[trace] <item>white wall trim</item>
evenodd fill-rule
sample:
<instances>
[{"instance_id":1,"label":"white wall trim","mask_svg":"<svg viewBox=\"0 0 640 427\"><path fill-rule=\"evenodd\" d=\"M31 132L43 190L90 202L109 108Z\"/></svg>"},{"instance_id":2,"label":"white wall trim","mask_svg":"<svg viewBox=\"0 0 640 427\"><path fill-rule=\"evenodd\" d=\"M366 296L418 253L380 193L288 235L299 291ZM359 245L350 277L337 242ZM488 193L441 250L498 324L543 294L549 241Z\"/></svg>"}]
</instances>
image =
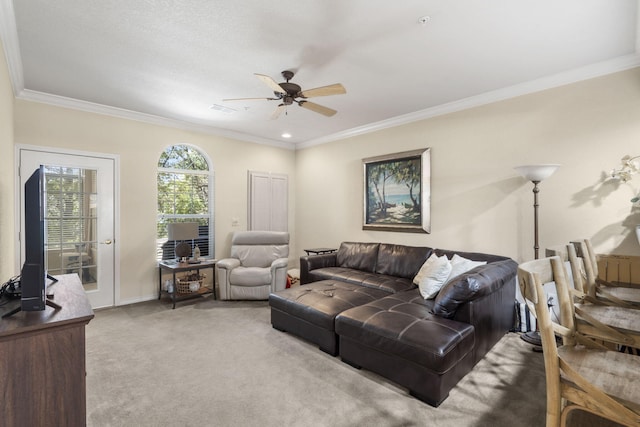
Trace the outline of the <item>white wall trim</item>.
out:
<instances>
[{"instance_id":1,"label":"white wall trim","mask_svg":"<svg viewBox=\"0 0 640 427\"><path fill-rule=\"evenodd\" d=\"M41 151L41 152L61 154L68 155L73 155L89 157L105 158L112 159L119 165L120 157L118 154L96 152L62 148L58 147L50 146L41 146L26 144L15 144L16 154L19 154L19 150Z\"/></svg>"},{"instance_id":2,"label":"white wall trim","mask_svg":"<svg viewBox=\"0 0 640 427\"><path fill-rule=\"evenodd\" d=\"M602 62L524 83L451 102L423 110L370 124L297 144L296 149L306 148L342 139L353 137L447 114L464 110L508 99L549 89L597 77L622 71L640 66L640 54L637 53Z\"/></svg>"},{"instance_id":3,"label":"white wall trim","mask_svg":"<svg viewBox=\"0 0 640 427\"><path fill-rule=\"evenodd\" d=\"M150 301L159 299L158 298L158 296L156 292L155 294L142 296L119 301L116 301L116 306L123 306L133 304ZM109 307L104 307L107 308Z\"/></svg>"},{"instance_id":4,"label":"white wall trim","mask_svg":"<svg viewBox=\"0 0 640 427\"><path fill-rule=\"evenodd\" d=\"M24 89L24 79L14 11L12 0L0 0L0 38L3 42L15 98L36 102L158 125L259 144L293 150L305 148L369 133L483 105L580 81L633 68L640 66L640 0L638 0L635 53L620 57L506 88L455 101L412 113L373 123L296 144L250 135L244 133L142 113L124 109Z\"/></svg>"},{"instance_id":5,"label":"white wall trim","mask_svg":"<svg viewBox=\"0 0 640 427\"><path fill-rule=\"evenodd\" d=\"M0 0L0 39L3 43L9 74L12 84L14 96L16 96L24 89L24 79L16 23L12 0Z\"/></svg>"},{"instance_id":6,"label":"white wall trim","mask_svg":"<svg viewBox=\"0 0 640 427\"><path fill-rule=\"evenodd\" d=\"M288 149L296 150L369 133L472 108L585 80L622 71L640 66L640 53L635 53L524 83L474 96L385 120L350 129L323 137L295 144L245 134L204 125L195 124L90 102L29 90L22 89L16 98L72 109L190 131L219 136L254 143ZM640 29L637 36L640 40ZM639 41L636 48L640 45Z\"/></svg>"},{"instance_id":7,"label":"white wall trim","mask_svg":"<svg viewBox=\"0 0 640 427\"><path fill-rule=\"evenodd\" d=\"M75 99L26 89L22 89L16 96L18 99L47 104L65 108L104 115L157 125L229 138L259 144L273 146L288 149L294 149L294 144L265 138L262 138L238 132L217 128L210 126L197 124L133 111Z\"/></svg>"}]
</instances>

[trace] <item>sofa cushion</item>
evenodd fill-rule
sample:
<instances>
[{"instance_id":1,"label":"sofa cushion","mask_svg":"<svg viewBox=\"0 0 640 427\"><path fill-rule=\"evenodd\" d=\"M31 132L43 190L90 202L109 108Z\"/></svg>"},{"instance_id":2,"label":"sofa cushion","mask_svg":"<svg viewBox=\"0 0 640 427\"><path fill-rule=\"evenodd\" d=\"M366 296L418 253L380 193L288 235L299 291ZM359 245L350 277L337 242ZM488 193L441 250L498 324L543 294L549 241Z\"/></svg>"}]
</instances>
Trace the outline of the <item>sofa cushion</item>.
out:
<instances>
[{"instance_id":1,"label":"sofa cushion","mask_svg":"<svg viewBox=\"0 0 640 427\"><path fill-rule=\"evenodd\" d=\"M398 356L406 360L428 368L441 375L457 365L459 361L472 351L474 346L474 326L437 316L431 314L432 301L423 299L418 290L409 291L398 293L364 305L347 310L336 317L336 333L349 339L391 355Z\"/></svg>"},{"instance_id":2,"label":"sofa cushion","mask_svg":"<svg viewBox=\"0 0 640 427\"><path fill-rule=\"evenodd\" d=\"M376 264L378 255L379 243L368 243L342 242L336 256L336 266L341 267L354 269L372 273L376 271Z\"/></svg>"},{"instance_id":3,"label":"sofa cushion","mask_svg":"<svg viewBox=\"0 0 640 427\"><path fill-rule=\"evenodd\" d=\"M462 257L458 254L454 254L450 261L452 268L447 281L449 281L455 278L460 275L469 271L476 267L487 264L487 261L475 261Z\"/></svg>"},{"instance_id":4,"label":"sofa cushion","mask_svg":"<svg viewBox=\"0 0 640 427\"><path fill-rule=\"evenodd\" d=\"M411 279L416 275L420 268L433 252L432 248L424 247L418 247L390 244L380 244L378 254L376 270L377 273L392 276L407 278Z\"/></svg>"},{"instance_id":5,"label":"sofa cushion","mask_svg":"<svg viewBox=\"0 0 640 427\"><path fill-rule=\"evenodd\" d=\"M362 271L350 268L338 267L327 267L309 271L308 275L310 282L329 279L338 280L362 286L383 290L389 293L401 292L416 287L410 279L367 272Z\"/></svg>"},{"instance_id":6,"label":"sofa cushion","mask_svg":"<svg viewBox=\"0 0 640 427\"><path fill-rule=\"evenodd\" d=\"M271 269L268 267L264 268L256 267L247 267L239 266L230 271L230 281L235 286L254 286L269 285L271 282Z\"/></svg>"},{"instance_id":7,"label":"sofa cushion","mask_svg":"<svg viewBox=\"0 0 640 427\"><path fill-rule=\"evenodd\" d=\"M295 287L269 294L269 306L333 332L335 316L345 310L382 298L389 294L378 289L369 288L344 282L331 280L326 280Z\"/></svg>"},{"instance_id":8,"label":"sofa cushion","mask_svg":"<svg viewBox=\"0 0 640 427\"><path fill-rule=\"evenodd\" d=\"M510 259L506 259L477 267L459 276L448 283L441 289L435 300L433 308L434 314L447 318L453 318L458 308L463 304L493 292L500 287L514 278L517 270L517 263Z\"/></svg>"},{"instance_id":9,"label":"sofa cushion","mask_svg":"<svg viewBox=\"0 0 640 427\"><path fill-rule=\"evenodd\" d=\"M434 298L449 277L452 267L451 263L444 255L440 257L434 254L432 254L423 265L416 276L414 277L413 282L418 285L421 295L426 299L430 299Z\"/></svg>"}]
</instances>

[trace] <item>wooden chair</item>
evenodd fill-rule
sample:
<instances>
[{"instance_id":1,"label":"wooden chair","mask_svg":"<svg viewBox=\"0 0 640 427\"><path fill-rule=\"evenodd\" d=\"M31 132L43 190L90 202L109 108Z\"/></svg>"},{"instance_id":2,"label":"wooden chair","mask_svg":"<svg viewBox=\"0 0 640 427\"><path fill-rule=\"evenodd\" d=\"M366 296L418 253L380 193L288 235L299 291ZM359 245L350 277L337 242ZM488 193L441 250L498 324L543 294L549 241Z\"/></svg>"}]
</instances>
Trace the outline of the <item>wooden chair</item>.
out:
<instances>
[{"instance_id":1,"label":"wooden chair","mask_svg":"<svg viewBox=\"0 0 640 427\"><path fill-rule=\"evenodd\" d=\"M573 289L569 293L573 296L574 308L578 330L585 335L619 345L625 348L640 348L640 310L626 304L619 305L614 301L594 297L586 292L592 287L586 277L593 277L591 273L585 273L584 269L589 269L589 261L578 258L574 244L570 244L566 247L573 278Z\"/></svg>"},{"instance_id":2,"label":"wooden chair","mask_svg":"<svg viewBox=\"0 0 640 427\"><path fill-rule=\"evenodd\" d=\"M574 243L563 247L546 248L545 256L559 256L563 262L569 261L572 278L569 282L573 286L569 289L569 293L573 298L575 315L577 321L576 328L585 335L599 341L606 341L617 346L620 351L627 351L631 353L639 354L640 342L640 310L625 303L618 306L614 300L595 298L585 292L589 289L585 265L589 261L577 256Z\"/></svg>"},{"instance_id":3,"label":"wooden chair","mask_svg":"<svg viewBox=\"0 0 640 427\"><path fill-rule=\"evenodd\" d=\"M600 416L626 426L640 426L640 357L609 350L585 336L576 329L575 315L564 263L560 257L554 256L523 263L518 267L518 281L523 296L535 306L543 347L547 393L547 404L546 427L566 426L569 413L575 410L580 410ZM543 284L554 282L560 303L560 323L552 321L547 306ZM557 348L554 333L562 337L563 344Z\"/></svg>"},{"instance_id":4,"label":"wooden chair","mask_svg":"<svg viewBox=\"0 0 640 427\"><path fill-rule=\"evenodd\" d=\"M575 297L575 302L584 302L586 301L598 304L616 305L613 301L605 299L599 299L592 297L589 291L585 262L590 262L577 255L576 245L572 243L569 245L563 245L545 248L545 256L549 257L554 256L559 256L564 263L569 262L570 267L568 270L571 274L569 281L572 286L569 293ZM620 306L629 307L625 302L621 302ZM589 272L589 277L593 276ZM591 268L590 263L588 268Z\"/></svg>"},{"instance_id":5,"label":"wooden chair","mask_svg":"<svg viewBox=\"0 0 640 427\"><path fill-rule=\"evenodd\" d=\"M581 258L584 265L584 279L586 283L586 287L583 291L591 297L596 298L606 303L608 302L618 306L640 309L640 287L627 284L609 282L599 277L598 263L596 255L590 240L587 239L576 240L571 242L575 248L577 256Z\"/></svg>"}]
</instances>

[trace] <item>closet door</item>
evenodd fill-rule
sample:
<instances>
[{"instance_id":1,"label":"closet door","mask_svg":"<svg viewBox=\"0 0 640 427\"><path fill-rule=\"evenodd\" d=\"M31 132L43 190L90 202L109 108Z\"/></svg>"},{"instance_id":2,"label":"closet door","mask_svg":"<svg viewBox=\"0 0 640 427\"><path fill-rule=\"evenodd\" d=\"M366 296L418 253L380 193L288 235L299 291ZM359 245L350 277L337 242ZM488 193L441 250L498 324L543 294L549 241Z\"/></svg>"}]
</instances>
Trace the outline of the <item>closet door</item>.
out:
<instances>
[{"instance_id":1,"label":"closet door","mask_svg":"<svg viewBox=\"0 0 640 427\"><path fill-rule=\"evenodd\" d=\"M264 172L249 171L248 175L249 185L249 198L248 205L249 207L248 230L274 231L288 231L288 176L284 174L280 174Z\"/></svg>"}]
</instances>

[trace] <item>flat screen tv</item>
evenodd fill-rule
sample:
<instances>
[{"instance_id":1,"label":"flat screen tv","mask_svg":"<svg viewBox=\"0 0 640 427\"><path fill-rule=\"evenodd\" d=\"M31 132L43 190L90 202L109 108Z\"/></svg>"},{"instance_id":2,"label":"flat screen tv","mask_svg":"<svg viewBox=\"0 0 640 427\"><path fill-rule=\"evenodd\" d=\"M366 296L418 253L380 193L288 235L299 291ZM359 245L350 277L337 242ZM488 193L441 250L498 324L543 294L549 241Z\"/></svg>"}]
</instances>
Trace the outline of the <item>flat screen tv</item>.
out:
<instances>
[{"instance_id":1,"label":"flat screen tv","mask_svg":"<svg viewBox=\"0 0 640 427\"><path fill-rule=\"evenodd\" d=\"M45 224L44 220L45 214L44 179L44 166L39 166L27 180L24 187L24 204L25 214L24 231L25 261L22 268L20 281L21 293L21 311L34 311L45 310L46 298L47 274L45 264Z\"/></svg>"}]
</instances>

